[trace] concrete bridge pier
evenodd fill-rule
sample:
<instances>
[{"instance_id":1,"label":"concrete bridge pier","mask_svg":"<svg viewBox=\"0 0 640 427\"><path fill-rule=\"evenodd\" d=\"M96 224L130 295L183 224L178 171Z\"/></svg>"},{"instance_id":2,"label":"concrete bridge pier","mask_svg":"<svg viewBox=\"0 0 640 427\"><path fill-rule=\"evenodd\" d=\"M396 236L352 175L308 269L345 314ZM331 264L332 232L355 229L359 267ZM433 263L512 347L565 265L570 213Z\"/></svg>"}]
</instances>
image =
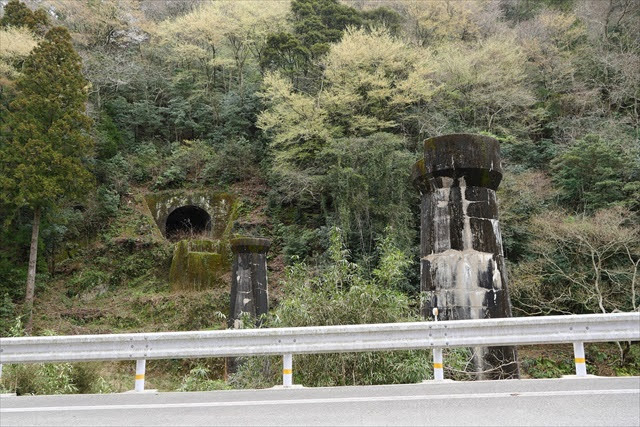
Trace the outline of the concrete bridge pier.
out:
<instances>
[{"instance_id":1,"label":"concrete bridge pier","mask_svg":"<svg viewBox=\"0 0 640 427\"><path fill-rule=\"evenodd\" d=\"M429 317L436 307L441 320L472 319L511 317L511 309L507 286L507 278L498 215L496 192L502 177L498 140L485 136L466 134L451 134L428 139L424 144L424 157L415 164L413 170L413 180L421 195L421 290L423 294L422 316ZM518 378L519 372L515 347L473 348L473 365L477 379Z\"/></svg>"},{"instance_id":2,"label":"concrete bridge pier","mask_svg":"<svg viewBox=\"0 0 640 427\"><path fill-rule=\"evenodd\" d=\"M262 238L237 238L230 241L233 257L231 293L229 327L239 328L238 321L244 313L259 321L260 316L268 313L268 291L266 254L270 246L270 240Z\"/></svg>"},{"instance_id":3,"label":"concrete bridge pier","mask_svg":"<svg viewBox=\"0 0 640 427\"><path fill-rule=\"evenodd\" d=\"M267 314L269 309L268 298L267 265L266 255L271 243L269 239L250 237L232 239L230 243L233 254L231 293L230 302L230 312L228 320L228 328L242 328L243 317L261 322L261 316ZM238 365L235 358L226 358L226 373L234 373Z\"/></svg>"}]
</instances>

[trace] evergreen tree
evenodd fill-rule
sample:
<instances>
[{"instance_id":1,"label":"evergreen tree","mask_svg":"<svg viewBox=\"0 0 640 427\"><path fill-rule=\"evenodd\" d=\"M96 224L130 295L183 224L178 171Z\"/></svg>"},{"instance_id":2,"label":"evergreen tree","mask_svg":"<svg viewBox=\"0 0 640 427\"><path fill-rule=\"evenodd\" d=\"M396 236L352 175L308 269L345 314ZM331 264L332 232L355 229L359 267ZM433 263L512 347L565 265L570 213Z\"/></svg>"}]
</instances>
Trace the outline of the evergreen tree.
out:
<instances>
[{"instance_id":1,"label":"evergreen tree","mask_svg":"<svg viewBox=\"0 0 640 427\"><path fill-rule=\"evenodd\" d=\"M294 0L290 6L294 17L294 31L304 45L315 58L329 52L329 44L340 40L343 30L349 26L358 26L362 24L362 19L356 9L341 4L336 0Z\"/></svg>"},{"instance_id":2,"label":"evergreen tree","mask_svg":"<svg viewBox=\"0 0 640 427\"><path fill-rule=\"evenodd\" d=\"M0 201L14 209L29 208L34 211L25 303L27 312L27 331L31 328L32 309L34 292L39 228L43 210L60 203L62 199L78 199L90 188L91 176L85 165L85 159L90 153L93 144L88 134L91 123L85 112L87 82L82 75L81 59L72 47L70 34L65 28L55 27L48 31L42 43L34 49L25 62L23 74L17 82L18 95L11 104L6 119L2 125L2 138L0 142L0 164L4 172L0 175Z\"/></svg>"},{"instance_id":3,"label":"evergreen tree","mask_svg":"<svg viewBox=\"0 0 640 427\"><path fill-rule=\"evenodd\" d=\"M43 9L32 11L25 5L18 0L10 0L4 8L4 14L0 20L0 27L26 27L35 32L41 31L44 27L48 25L48 17Z\"/></svg>"}]
</instances>

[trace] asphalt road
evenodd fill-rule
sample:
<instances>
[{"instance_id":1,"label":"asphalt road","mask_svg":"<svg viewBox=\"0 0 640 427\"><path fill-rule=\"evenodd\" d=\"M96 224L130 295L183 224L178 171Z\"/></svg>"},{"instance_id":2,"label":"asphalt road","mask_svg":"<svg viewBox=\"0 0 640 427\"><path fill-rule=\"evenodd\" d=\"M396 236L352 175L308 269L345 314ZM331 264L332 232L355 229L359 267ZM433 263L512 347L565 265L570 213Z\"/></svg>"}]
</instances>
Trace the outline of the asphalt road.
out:
<instances>
[{"instance_id":1,"label":"asphalt road","mask_svg":"<svg viewBox=\"0 0 640 427\"><path fill-rule=\"evenodd\" d=\"M311 425L467 425L513 426L517 425L640 426L640 377L612 378L595 377L583 379L526 380L428 383L409 385L321 388L250 390L186 393L161 393L7 397L0 398L0 425L78 426L86 425Z\"/></svg>"}]
</instances>

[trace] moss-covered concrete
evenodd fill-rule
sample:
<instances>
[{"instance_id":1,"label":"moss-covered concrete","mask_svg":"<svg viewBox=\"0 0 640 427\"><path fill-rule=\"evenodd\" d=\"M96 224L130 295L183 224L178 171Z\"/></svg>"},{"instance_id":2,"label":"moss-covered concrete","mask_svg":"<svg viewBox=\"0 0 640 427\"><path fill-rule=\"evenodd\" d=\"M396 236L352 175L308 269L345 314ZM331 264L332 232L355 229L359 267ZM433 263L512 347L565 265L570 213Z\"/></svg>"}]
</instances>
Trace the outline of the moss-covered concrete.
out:
<instances>
[{"instance_id":1,"label":"moss-covered concrete","mask_svg":"<svg viewBox=\"0 0 640 427\"><path fill-rule=\"evenodd\" d=\"M236 200L234 196L228 193L220 192L193 191L189 192L183 190L177 191L173 190L153 193L146 196L146 204L162 235L166 236L166 222L169 215L175 210L184 206L196 206L206 211L211 216L211 226L207 236L213 239L224 239L228 237L236 212Z\"/></svg>"},{"instance_id":2,"label":"moss-covered concrete","mask_svg":"<svg viewBox=\"0 0 640 427\"><path fill-rule=\"evenodd\" d=\"M261 253L267 252L272 242L268 239L262 238L239 237L230 240L230 245L233 252Z\"/></svg>"},{"instance_id":3,"label":"moss-covered concrete","mask_svg":"<svg viewBox=\"0 0 640 427\"><path fill-rule=\"evenodd\" d=\"M484 187L496 190L501 182L503 172L500 160L500 146L498 141L488 136L469 134L452 134L429 138L424 143L424 156L414 166L412 170L412 178L415 185L422 193L432 191L443 186L442 181L451 178L455 180L464 178L466 185Z\"/></svg>"},{"instance_id":4,"label":"moss-covered concrete","mask_svg":"<svg viewBox=\"0 0 640 427\"><path fill-rule=\"evenodd\" d=\"M173 291L191 290L196 291L218 288L223 288L228 285L222 278L230 269L229 253L222 241L196 240L183 240L176 243L170 273L170 284Z\"/></svg>"}]
</instances>

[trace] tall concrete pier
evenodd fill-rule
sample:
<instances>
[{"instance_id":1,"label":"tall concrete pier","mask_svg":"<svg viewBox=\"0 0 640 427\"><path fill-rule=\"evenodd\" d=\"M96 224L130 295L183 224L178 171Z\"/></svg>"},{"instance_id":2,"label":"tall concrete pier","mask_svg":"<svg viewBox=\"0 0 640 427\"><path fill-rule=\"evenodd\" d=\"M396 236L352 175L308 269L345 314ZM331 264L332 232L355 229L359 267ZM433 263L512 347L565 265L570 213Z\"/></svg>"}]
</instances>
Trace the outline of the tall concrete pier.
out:
<instances>
[{"instance_id":1,"label":"tall concrete pier","mask_svg":"<svg viewBox=\"0 0 640 427\"><path fill-rule=\"evenodd\" d=\"M232 277L230 308L229 327L238 327L237 321L244 312L255 319L268 312L268 294L266 254L270 246L270 240L262 238L237 238L230 241L233 256Z\"/></svg>"},{"instance_id":2,"label":"tall concrete pier","mask_svg":"<svg viewBox=\"0 0 640 427\"><path fill-rule=\"evenodd\" d=\"M230 314L228 318L228 328L243 328L242 321L245 315L259 323L262 315L268 313L269 306L268 300L267 263L266 254L270 246L270 240L262 238L237 238L230 241L231 248L233 253L232 276L230 299ZM238 363L236 358L228 357L225 361L225 377L237 371Z\"/></svg>"},{"instance_id":3,"label":"tall concrete pier","mask_svg":"<svg viewBox=\"0 0 640 427\"><path fill-rule=\"evenodd\" d=\"M428 139L424 144L424 157L415 164L413 171L413 180L421 195L421 288L424 299L422 310L423 316L430 317L437 306L440 320L475 319L511 317L511 309L507 286L507 278L499 224L496 191L501 180L502 174L498 141L486 136L466 134L451 134ZM473 365L477 379L518 378L519 374L515 347L493 347L489 348L473 348Z\"/></svg>"}]
</instances>

